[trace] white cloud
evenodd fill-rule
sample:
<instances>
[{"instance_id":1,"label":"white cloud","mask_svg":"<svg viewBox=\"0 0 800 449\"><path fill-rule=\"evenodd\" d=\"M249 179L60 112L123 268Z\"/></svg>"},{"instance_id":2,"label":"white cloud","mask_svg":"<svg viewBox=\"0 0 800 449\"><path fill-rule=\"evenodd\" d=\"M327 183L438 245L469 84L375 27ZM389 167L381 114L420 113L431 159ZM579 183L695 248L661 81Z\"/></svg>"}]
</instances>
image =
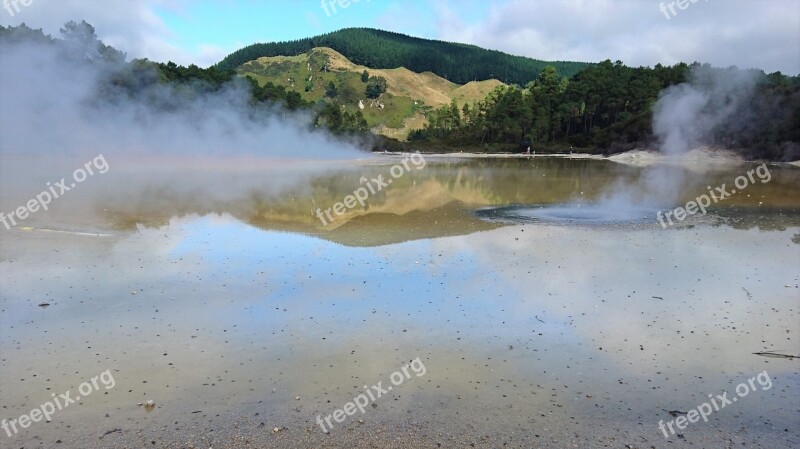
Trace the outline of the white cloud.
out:
<instances>
[{"instance_id":1,"label":"white cloud","mask_svg":"<svg viewBox=\"0 0 800 449\"><path fill-rule=\"evenodd\" d=\"M683 10L675 8L677 14L668 20L658 7L662 2L666 5L676 0L659 1L617 0L520 0L492 1L484 18L471 23L463 19L464 10L477 2L461 1L449 3L438 0L428 1L430 11L420 11L422 3L408 3L389 8L376 23L363 24L416 35L425 34L427 23L419 18L432 12L438 18L436 38L467 43L541 59L586 61L621 60L630 65L648 65L698 61L720 66L758 67L769 72L779 70L789 74L800 74L800 3L796 0L699 0ZM228 53L253 42L237 43L237 47L222 47L216 42L213 31L209 32L206 44L195 48L184 48L178 44L179 40L156 13L160 9L187 16L192 4L186 0L34 0L30 6L23 7L12 18L6 10L0 10L0 25L15 25L23 21L52 35L68 20L86 20L96 27L98 36L107 43L128 53L129 57L144 57L159 61L171 60L182 65L193 63L203 67L217 62ZM265 19L265 27L272 20L282 20L278 16Z\"/></svg>"},{"instance_id":2,"label":"white cloud","mask_svg":"<svg viewBox=\"0 0 800 449\"><path fill-rule=\"evenodd\" d=\"M607 59L621 60L630 65L673 64L680 61L689 62L698 61L720 66L736 65L743 68L761 68L769 72L779 70L789 74L800 74L800 3L795 0L766 0L757 2L746 0L702 0L692 3L683 11L675 7L676 14L668 19L659 7L662 2L666 6L672 1L652 2L625 0L511 0L503 3L493 4L484 20L469 25L454 19L451 11L439 12L439 39L463 42L525 56L550 60L598 61Z\"/></svg>"},{"instance_id":3,"label":"white cloud","mask_svg":"<svg viewBox=\"0 0 800 449\"><path fill-rule=\"evenodd\" d=\"M34 0L28 7L20 6L20 11L15 13L13 17L5 10L0 11L0 25L17 25L22 22L33 28L42 28L44 32L55 37L59 36L59 29L69 20L85 20L95 27L98 37L106 43L127 53L130 58L148 58L152 60L163 62L170 60L179 64L186 65L193 63L203 67L216 63L234 49L225 49L211 44L188 50L175 45L176 37L156 13L156 7L180 13L188 4L185 0L65 0L58 1Z\"/></svg>"}]
</instances>

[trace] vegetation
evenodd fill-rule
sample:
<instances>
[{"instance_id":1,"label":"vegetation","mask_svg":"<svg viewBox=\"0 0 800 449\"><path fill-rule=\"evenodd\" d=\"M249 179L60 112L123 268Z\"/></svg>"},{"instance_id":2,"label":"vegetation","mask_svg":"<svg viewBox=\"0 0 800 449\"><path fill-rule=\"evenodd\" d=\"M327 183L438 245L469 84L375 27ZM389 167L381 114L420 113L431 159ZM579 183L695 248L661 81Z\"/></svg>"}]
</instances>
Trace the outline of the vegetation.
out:
<instances>
[{"instance_id":1,"label":"vegetation","mask_svg":"<svg viewBox=\"0 0 800 449\"><path fill-rule=\"evenodd\" d=\"M530 146L541 152L576 146L586 151L616 152L653 144L652 109L661 91L669 86L686 82L691 70L698 65L677 64L670 67L663 66L631 68L619 62L605 61L589 67L569 79L559 77L555 69L548 66L535 80L524 87L514 86L500 86L484 100L460 109L453 104L432 111L427 115L429 123L425 128L411 133L409 139L415 142L453 146L478 146L490 144L500 144L517 151ZM713 144L738 150L747 157L777 160L800 160L800 77L788 77L776 72L765 76L762 72L752 100L747 106L750 116L721 124L713 130ZM712 69L706 66L710 70L724 71L737 69Z\"/></svg>"},{"instance_id":2,"label":"vegetation","mask_svg":"<svg viewBox=\"0 0 800 449\"><path fill-rule=\"evenodd\" d=\"M459 105L484 99L495 87L503 84L496 80L472 82L462 86L451 82L432 73L417 74L406 69L369 69L356 65L331 48L316 48L306 54L290 56L263 57L240 66L236 71L241 77L249 77L264 87L267 83L298 93L305 101L316 104L322 101L336 103L344 113L361 111L373 132L404 141L412 130L421 128L425 123L424 112L436 107L450 103L454 98ZM367 97L367 82L373 77L373 85ZM306 89L309 82L314 86L311 90ZM306 80L304 86L296 80Z\"/></svg>"},{"instance_id":3,"label":"vegetation","mask_svg":"<svg viewBox=\"0 0 800 449\"><path fill-rule=\"evenodd\" d=\"M36 42L58 46L66 57L75 58L87 64L107 64L106 70L102 70L93 102L112 102L135 99L146 102L153 107L167 110L179 108L181 98L190 98L220 90L237 83L245 82L249 88L250 106L267 105L278 105L291 111L303 109L313 112L312 126L325 127L335 134L366 134L369 129L361 112L348 113L339 111L337 107L306 101L299 93L269 82L261 85L251 78L240 79L233 70L222 70L215 67L203 69L195 65L184 67L171 62L165 63L155 63L142 58L126 62L124 53L104 44L98 39L92 26L84 21L79 24L70 21L61 30L62 40L44 34L41 29L35 30L23 24L16 27L0 27L0 44L16 44L24 42ZM161 87L171 87L174 95L164 96ZM335 89L329 93L335 96Z\"/></svg>"},{"instance_id":4,"label":"vegetation","mask_svg":"<svg viewBox=\"0 0 800 449\"><path fill-rule=\"evenodd\" d=\"M293 56L303 54L317 47L329 47L337 51L354 63L372 68L391 68L404 67L415 72L432 72L457 84L478 80L498 79L508 84L512 83L523 85L535 78L546 66L553 66L560 76L572 76L587 67L589 63L560 61L550 62L512 55L469 45L417 38L397 33L367 28L349 28L322 35L293 41L255 44L243 48L229 55L216 65L220 70L232 70L250 61L267 56Z\"/></svg>"},{"instance_id":5,"label":"vegetation","mask_svg":"<svg viewBox=\"0 0 800 449\"><path fill-rule=\"evenodd\" d=\"M631 68L618 61L588 65L568 77L555 65L528 71L531 81L508 86L493 80L488 97L479 87L488 84L472 83L460 86L430 73L417 74L404 69L364 69L344 59L333 61L335 51L318 49L303 55L273 57L266 61L250 61L235 71L222 64L206 69L138 59L126 63L124 54L98 40L93 27L85 22L69 22L61 30L61 40L24 26L0 27L0 45L34 41L63 48L65 55L92 64L104 65L94 101L134 99L165 109L182 107L176 96L193 97L239 85L246 87L254 114L262 105L309 111L313 117L310 126L325 127L335 134L366 134L370 128L399 129L406 126L410 117L426 117L427 124L409 135L412 145L451 150L473 148L522 150L529 146L538 151L559 151L572 147L591 152L614 152L653 144L652 109L664 89L685 82L698 64ZM711 144L738 150L747 157L774 160L800 160L800 77L758 72L758 81L743 115L715 126ZM406 50L418 66L422 63L409 48L437 48L426 53L433 59L441 59L445 67L455 55L444 50L447 46L466 47L465 68L481 58L474 47L415 39L400 34L363 30L345 30L325 36L373 36L360 46L351 41L351 54L372 51L377 41L395 43L377 50L371 62L403 58ZM498 57L496 67L504 67L512 56L488 52ZM399 143L377 138L379 144L397 150ZM724 76L736 75L737 68L714 69ZM425 95L413 90L420 80L425 80ZM173 89L175 96L162 96L164 86ZM436 109L422 102L421 97L431 102Z\"/></svg>"},{"instance_id":6,"label":"vegetation","mask_svg":"<svg viewBox=\"0 0 800 449\"><path fill-rule=\"evenodd\" d=\"M368 79L365 93L367 98L376 99L387 90L387 83L385 78L381 77L377 77L373 76Z\"/></svg>"}]
</instances>

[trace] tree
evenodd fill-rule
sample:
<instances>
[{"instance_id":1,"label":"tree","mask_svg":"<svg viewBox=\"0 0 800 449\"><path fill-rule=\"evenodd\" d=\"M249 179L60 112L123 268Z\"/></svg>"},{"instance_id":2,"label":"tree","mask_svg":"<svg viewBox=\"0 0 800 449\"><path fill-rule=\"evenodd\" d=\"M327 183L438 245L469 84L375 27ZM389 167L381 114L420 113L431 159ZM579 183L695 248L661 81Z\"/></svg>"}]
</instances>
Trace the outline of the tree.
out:
<instances>
[{"instance_id":1,"label":"tree","mask_svg":"<svg viewBox=\"0 0 800 449\"><path fill-rule=\"evenodd\" d=\"M288 109L293 111L298 109L303 106L305 103L300 94L296 92L292 91L286 94L285 102Z\"/></svg>"},{"instance_id":2,"label":"tree","mask_svg":"<svg viewBox=\"0 0 800 449\"><path fill-rule=\"evenodd\" d=\"M365 69L362 73L360 78L363 83L365 83L368 81L369 77L368 71Z\"/></svg>"},{"instance_id":3,"label":"tree","mask_svg":"<svg viewBox=\"0 0 800 449\"><path fill-rule=\"evenodd\" d=\"M95 28L84 20L79 24L73 21L68 21L60 31L65 43L69 46L72 52L78 57L90 60L103 60L117 63L124 62L126 58L126 54L107 45L98 39L95 33Z\"/></svg>"},{"instance_id":4,"label":"tree","mask_svg":"<svg viewBox=\"0 0 800 449\"><path fill-rule=\"evenodd\" d=\"M338 90L336 86L333 81L329 81L327 85L325 95L329 98L335 98L338 94Z\"/></svg>"},{"instance_id":5,"label":"tree","mask_svg":"<svg viewBox=\"0 0 800 449\"><path fill-rule=\"evenodd\" d=\"M378 76L377 78L373 76L368 79L366 90L366 94L367 98L374 99L378 98L382 93L386 92L387 88L387 84L386 80L382 77Z\"/></svg>"}]
</instances>

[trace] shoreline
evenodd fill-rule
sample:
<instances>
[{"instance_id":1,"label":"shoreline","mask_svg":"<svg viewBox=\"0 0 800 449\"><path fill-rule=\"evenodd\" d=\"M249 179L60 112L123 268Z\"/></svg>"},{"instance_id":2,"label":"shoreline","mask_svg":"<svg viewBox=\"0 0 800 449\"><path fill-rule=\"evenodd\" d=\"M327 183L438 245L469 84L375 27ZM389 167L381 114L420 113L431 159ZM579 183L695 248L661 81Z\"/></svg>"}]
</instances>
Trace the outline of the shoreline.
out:
<instances>
[{"instance_id":1,"label":"shoreline","mask_svg":"<svg viewBox=\"0 0 800 449\"><path fill-rule=\"evenodd\" d=\"M514 153L487 153L465 152L431 153L419 152L427 158L504 159L524 159L547 158L578 159L605 160L638 167L644 167L658 164L689 165L697 163L733 165L745 163L765 163L800 167L800 160L787 162L760 160L747 160L731 150L697 148L680 155L668 155L651 150L633 150L609 155L578 152L568 153L546 153L536 154ZM411 152L372 152L376 155L397 156L403 156L415 153Z\"/></svg>"}]
</instances>

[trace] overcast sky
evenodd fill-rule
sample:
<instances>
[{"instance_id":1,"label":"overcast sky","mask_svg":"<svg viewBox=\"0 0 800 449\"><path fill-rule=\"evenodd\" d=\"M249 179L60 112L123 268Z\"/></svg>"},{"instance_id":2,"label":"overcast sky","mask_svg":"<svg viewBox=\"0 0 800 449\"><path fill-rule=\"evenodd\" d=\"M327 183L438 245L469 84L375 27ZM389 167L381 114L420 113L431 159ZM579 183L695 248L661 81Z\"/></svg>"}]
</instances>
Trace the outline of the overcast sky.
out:
<instances>
[{"instance_id":1,"label":"overcast sky","mask_svg":"<svg viewBox=\"0 0 800 449\"><path fill-rule=\"evenodd\" d=\"M302 38L351 26L380 28L422 37L467 43L540 59L585 61L618 60L634 66L700 61L719 66L753 67L795 75L800 73L800 0L686 0L686 9L679 9L676 0L362 0L342 8L335 0L99 0L0 0L0 25L16 25L23 22L54 35L65 21L84 19L96 27L99 37L107 43L127 52L130 57L144 57L159 61L171 60L183 64L195 63L204 67L217 62L228 53L251 43Z\"/></svg>"}]
</instances>

